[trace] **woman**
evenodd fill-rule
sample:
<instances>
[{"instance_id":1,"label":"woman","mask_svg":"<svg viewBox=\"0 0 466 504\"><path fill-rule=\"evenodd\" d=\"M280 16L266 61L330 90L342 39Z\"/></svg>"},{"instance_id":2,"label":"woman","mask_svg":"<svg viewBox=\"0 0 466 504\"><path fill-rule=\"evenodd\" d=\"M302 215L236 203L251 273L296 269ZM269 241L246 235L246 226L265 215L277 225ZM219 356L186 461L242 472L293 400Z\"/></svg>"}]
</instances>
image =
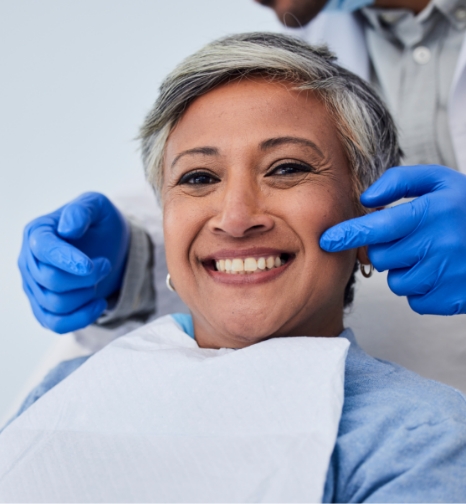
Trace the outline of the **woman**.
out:
<instances>
[{"instance_id":1,"label":"woman","mask_svg":"<svg viewBox=\"0 0 466 504\"><path fill-rule=\"evenodd\" d=\"M399 151L393 121L373 91L363 81L336 65L331 54L281 35L247 33L214 42L183 62L163 83L159 98L141 129L145 170L163 205L165 242L170 285L190 308L192 316L167 316L108 345L57 386L53 386L85 360L66 363L53 373L29 402L54 387L6 428L0 437L0 495L6 500L118 500L369 501L461 501L466 499L466 402L460 392L421 378L397 366L370 358L359 349L350 330L343 327L343 311L352 301L355 266L359 262L366 276L368 263L364 249L328 254L318 247L321 233L331 225L362 214L358 196L388 167L398 163ZM345 366L343 410L343 363L349 340L351 344Z\"/></svg>"}]
</instances>

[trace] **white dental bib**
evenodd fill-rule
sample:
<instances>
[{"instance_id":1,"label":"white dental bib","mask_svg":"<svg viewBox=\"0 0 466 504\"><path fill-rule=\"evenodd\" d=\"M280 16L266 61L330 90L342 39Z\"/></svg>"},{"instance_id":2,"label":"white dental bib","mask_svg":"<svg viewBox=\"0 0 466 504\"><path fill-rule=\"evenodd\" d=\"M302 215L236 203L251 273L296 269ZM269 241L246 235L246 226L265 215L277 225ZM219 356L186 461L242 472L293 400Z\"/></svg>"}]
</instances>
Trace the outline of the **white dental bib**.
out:
<instances>
[{"instance_id":1,"label":"white dental bib","mask_svg":"<svg viewBox=\"0 0 466 504\"><path fill-rule=\"evenodd\" d=\"M344 368L349 343L346 338L316 338L296 337L272 339L240 350L199 348L196 342L184 333L170 316L165 316L111 343L47 393L0 434L0 502L7 502L277 502L314 502L321 501L329 462L335 444L344 396Z\"/></svg>"}]
</instances>

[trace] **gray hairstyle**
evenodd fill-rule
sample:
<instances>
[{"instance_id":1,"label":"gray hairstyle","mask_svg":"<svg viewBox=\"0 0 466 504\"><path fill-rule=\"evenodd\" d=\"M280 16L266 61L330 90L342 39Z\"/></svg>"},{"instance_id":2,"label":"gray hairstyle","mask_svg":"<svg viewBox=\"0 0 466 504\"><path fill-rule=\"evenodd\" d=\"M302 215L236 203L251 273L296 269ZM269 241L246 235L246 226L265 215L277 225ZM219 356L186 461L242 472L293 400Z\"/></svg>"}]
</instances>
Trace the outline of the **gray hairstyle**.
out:
<instances>
[{"instance_id":1,"label":"gray hairstyle","mask_svg":"<svg viewBox=\"0 0 466 504\"><path fill-rule=\"evenodd\" d=\"M398 144L396 127L390 114L374 90L360 78L338 65L335 56L324 46L312 47L303 42L288 36L271 33L245 33L231 36L214 41L187 58L170 73L160 87L160 95L141 128L142 156L147 179L153 184L160 197L163 180L163 160L166 141L171 131L191 103L196 99L222 84L249 76L261 76L269 80L289 82L301 90L312 90L322 100L333 120L352 170L354 192L356 197L377 179L387 168L399 164L401 152Z\"/></svg>"}]
</instances>

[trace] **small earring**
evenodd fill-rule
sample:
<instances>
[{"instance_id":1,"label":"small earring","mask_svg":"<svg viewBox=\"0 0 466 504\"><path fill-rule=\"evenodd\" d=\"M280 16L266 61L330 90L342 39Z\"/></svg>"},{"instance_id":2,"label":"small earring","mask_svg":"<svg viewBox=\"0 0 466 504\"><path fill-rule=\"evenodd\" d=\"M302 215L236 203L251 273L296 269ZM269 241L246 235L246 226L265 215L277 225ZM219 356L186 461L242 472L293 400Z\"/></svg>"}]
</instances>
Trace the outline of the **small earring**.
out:
<instances>
[{"instance_id":1,"label":"small earring","mask_svg":"<svg viewBox=\"0 0 466 504\"><path fill-rule=\"evenodd\" d=\"M173 292L175 292L175 289L171 281L171 277L169 273L168 272L166 279L166 285L169 290Z\"/></svg>"},{"instance_id":2,"label":"small earring","mask_svg":"<svg viewBox=\"0 0 466 504\"><path fill-rule=\"evenodd\" d=\"M361 273L365 278L369 278L372 276L374 268L372 264L370 262L369 267L369 271L366 271L365 266L367 266L362 263L360 263L360 269Z\"/></svg>"}]
</instances>

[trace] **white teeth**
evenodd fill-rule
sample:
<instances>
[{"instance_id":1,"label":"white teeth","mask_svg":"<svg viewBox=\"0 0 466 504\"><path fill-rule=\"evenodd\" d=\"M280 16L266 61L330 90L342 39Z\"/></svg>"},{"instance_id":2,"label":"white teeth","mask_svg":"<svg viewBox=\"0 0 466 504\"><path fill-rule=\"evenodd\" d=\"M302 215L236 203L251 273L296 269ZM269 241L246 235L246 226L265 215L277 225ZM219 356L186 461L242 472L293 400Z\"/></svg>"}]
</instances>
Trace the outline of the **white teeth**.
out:
<instances>
[{"instance_id":1,"label":"white teeth","mask_svg":"<svg viewBox=\"0 0 466 504\"><path fill-rule=\"evenodd\" d=\"M257 262L254 258L246 258L244 261L244 270L250 272L248 271L252 272L256 271L258 267Z\"/></svg>"},{"instance_id":2,"label":"white teeth","mask_svg":"<svg viewBox=\"0 0 466 504\"><path fill-rule=\"evenodd\" d=\"M239 272L244 271L244 264L242 259L233 259L232 262L232 271L235 272Z\"/></svg>"},{"instance_id":3,"label":"white teeth","mask_svg":"<svg viewBox=\"0 0 466 504\"><path fill-rule=\"evenodd\" d=\"M270 256L268 257L261 257L257 259L250 257L243 260L238 258L230 259L222 259L215 261L217 271L225 272L231 274L249 274L279 267L286 262L279 256Z\"/></svg>"},{"instance_id":4,"label":"white teeth","mask_svg":"<svg viewBox=\"0 0 466 504\"><path fill-rule=\"evenodd\" d=\"M216 261L216 267L218 271L225 271L225 260L221 259L222 260Z\"/></svg>"}]
</instances>

